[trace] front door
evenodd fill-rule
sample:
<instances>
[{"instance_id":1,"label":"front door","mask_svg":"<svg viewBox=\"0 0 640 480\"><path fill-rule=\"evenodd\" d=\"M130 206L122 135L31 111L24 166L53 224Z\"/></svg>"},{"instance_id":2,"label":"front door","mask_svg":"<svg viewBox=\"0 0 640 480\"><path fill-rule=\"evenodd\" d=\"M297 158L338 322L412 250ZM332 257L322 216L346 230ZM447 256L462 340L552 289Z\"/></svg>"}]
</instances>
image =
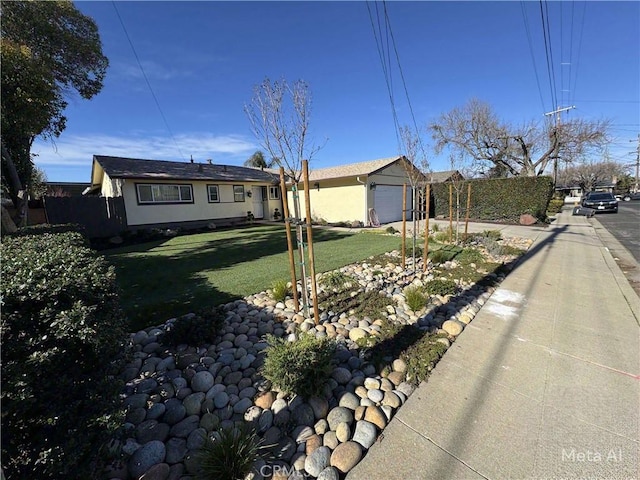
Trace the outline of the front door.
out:
<instances>
[{"instance_id":1,"label":"front door","mask_svg":"<svg viewBox=\"0 0 640 480\"><path fill-rule=\"evenodd\" d=\"M252 196L251 195L252 202L252 212L255 219L264 219L264 212L262 192L262 188L259 186L251 186Z\"/></svg>"}]
</instances>

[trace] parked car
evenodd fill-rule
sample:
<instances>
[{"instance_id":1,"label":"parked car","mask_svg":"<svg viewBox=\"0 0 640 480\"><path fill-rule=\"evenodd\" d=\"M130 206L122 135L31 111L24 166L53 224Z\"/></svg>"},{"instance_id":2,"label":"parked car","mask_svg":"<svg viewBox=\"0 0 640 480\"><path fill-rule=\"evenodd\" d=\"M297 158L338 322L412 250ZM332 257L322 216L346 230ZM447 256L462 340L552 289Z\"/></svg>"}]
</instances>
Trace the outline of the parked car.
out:
<instances>
[{"instance_id":1,"label":"parked car","mask_svg":"<svg viewBox=\"0 0 640 480\"><path fill-rule=\"evenodd\" d=\"M591 208L598 212L611 212L618 213L618 201L611 192L589 192L582 198L581 205L584 207Z\"/></svg>"},{"instance_id":2,"label":"parked car","mask_svg":"<svg viewBox=\"0 0 640 480\"><path fill-rule=\"evenodd\" d=\"M621 198L623 201L640 200L640 192L628 192L621 195Z\"/></svg>"}]
</instances>

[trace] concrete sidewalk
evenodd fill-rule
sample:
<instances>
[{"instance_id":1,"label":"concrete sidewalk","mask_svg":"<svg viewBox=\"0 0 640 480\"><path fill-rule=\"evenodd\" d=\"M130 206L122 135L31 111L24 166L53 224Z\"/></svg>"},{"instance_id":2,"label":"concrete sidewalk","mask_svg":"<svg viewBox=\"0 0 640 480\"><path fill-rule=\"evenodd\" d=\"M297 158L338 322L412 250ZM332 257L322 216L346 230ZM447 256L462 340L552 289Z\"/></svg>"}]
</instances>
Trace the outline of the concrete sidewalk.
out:
<instances>
[{"instance_id":1,"label":"concrete sidewalk","mask_svg":"<svg viewBox=\"0 0 640 480\"><path fill-rule=\"evenodd\" d=\"M565 209L550 227L536 230L534 244L440 361L428 381L420 385L384 431L383 437L371 448L363 460L348 474L347 480L398 479L639 479L640 462L640 302L587 218L571 216L571 210Z\"/></svg>"}]
</instances>

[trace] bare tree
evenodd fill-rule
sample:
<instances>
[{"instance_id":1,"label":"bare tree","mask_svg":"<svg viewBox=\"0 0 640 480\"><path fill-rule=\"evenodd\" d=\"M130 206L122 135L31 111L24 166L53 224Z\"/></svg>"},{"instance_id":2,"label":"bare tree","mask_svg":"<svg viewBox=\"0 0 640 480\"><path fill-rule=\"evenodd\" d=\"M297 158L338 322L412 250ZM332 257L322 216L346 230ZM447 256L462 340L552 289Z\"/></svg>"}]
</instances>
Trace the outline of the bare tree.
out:
<instances>
[{"instance_id":1,"label":"bare tree","mask_svg":"<svg viewBox=\"0 0 640 480\"><path fill-rule=\"evenodd\" d=\"M323 146L315 146L309 139L309 131L311 108L311 96L308 85L304 80L297 80L290 86L286 80L272 81L267 78L262 82L254 87L254 92L251 102L244 107L254 134L277 165L284 167L287 174L295 183L299 183L302 174L301 169L303 158L311 162L312 157Z\"/></svg>"},{"instance_id":2,"label":"bare tree","mask_svg":"<svg viewBox=\"0 0 640 480\"><path fill-rule=\"evenodd\" d=\"M564 123L547 121L543 122L529 122L519 126L505 123L499 119L489 104L473 98L466 104L441 115L438 120L429 126L434 140L437 154L448 148L460 155L469 157L480 170L493 168L503 176L533 176L543 174L548 165L556 159L567 162L571 162L593 149L598 150L608 143L607 132L609 124L606 120L590 121L575 119Z\"/></svg>"},{"instance_id":3,"label":"bare tree","mask_svg":"<svg viewBox=\"0 0 640 480\"><path fill-rule=\"evenodd\" d=\"M293 199L297 242L301 267L302 289L305 311L308 311L309 301L306 274L304 246L304 232L302 227L300 201L298 193L300 180L302 175L302 163L304 159L310 163L313 156L322 146L315 146L309 138L309 131L311 108L311 96L308 85L304 80L297 80L290 86L286 80L273 81L267 78L263 82L255 86L251 102L245 105L245 110L255 135L277 165L283 168L293 184Z\"/></svg>"},{"instance_id":4,"label":"bare tree","mask_svg":"<svg viewBox=\"0 0 640 480\"><path fill-rule=\"evenodd\" d=\"M399 128L401 142L405 150L404 160L402 164L410 183L412 204L411 214L412 226L412 249L413 267L415 271L417 238L419 227L419 219L416 214L419 210L421 202L420 199L420 188L425 185L426 178L425 172L429 170L429 165L419 132L406 125Z\"/></svg>"},{"instance_id":5,"label":"bare tree","mask_svg":"<svg viewBox=\"0 0 640 480\"><path fill-rule=\"evenodd\" d=\"M602 162L584 163L573 165L559 173L558 178L558 182L567 186L572 185L577 185L581 187L584 192L593 191L598 184L605 182L617 183L617 180L625 176L628 167L616 162L610 161L604 161Z\"/></svg>"}]
</instances>

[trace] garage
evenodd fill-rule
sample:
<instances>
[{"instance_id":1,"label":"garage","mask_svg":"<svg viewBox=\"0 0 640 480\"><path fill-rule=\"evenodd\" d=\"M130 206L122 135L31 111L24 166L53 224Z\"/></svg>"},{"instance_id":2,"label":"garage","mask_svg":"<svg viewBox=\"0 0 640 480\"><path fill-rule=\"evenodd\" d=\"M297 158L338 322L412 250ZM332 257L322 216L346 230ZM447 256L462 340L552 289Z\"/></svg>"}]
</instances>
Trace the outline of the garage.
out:
<instances>
[{"instance_id":1,"label":"garage","mask_svg":"<svg viewBox=\"0 0 640 480\"><path fill-rule=\"evenodd\" d=\"M383 224L402 220L402 207L403 197L402 186L384 185L377 185L375 190L374 201L374 206L380 223ZM411 209L411 197L410 192L407 192L407 209ZM407 217L410 218L410 213Z\"/></svg>"}]
</instances>

